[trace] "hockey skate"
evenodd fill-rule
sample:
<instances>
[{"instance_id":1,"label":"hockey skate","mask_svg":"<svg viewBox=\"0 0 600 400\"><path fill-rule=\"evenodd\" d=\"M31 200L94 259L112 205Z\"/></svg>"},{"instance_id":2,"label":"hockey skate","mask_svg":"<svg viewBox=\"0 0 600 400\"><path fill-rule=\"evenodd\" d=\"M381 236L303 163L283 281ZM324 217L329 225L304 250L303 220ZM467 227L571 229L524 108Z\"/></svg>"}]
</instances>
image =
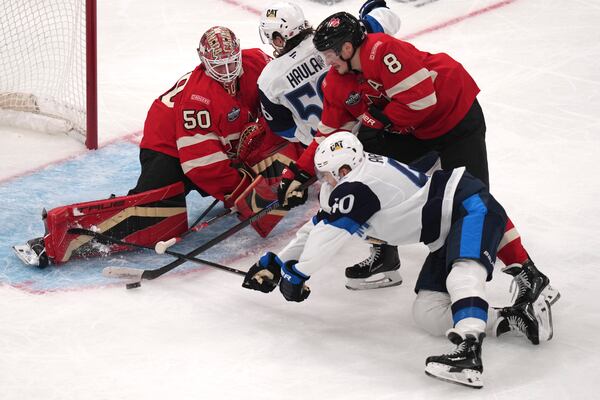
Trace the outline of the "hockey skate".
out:
<instances>
[{"instance_id":1,"label":"hockey skate","mask_svg":"<svg viewBox=\"0 0 600 400\"><path fill-rule=\"evenodd\" d=\"M515 306L503 308L499 310L499 317L493 328L493 332L498 336L511 332L526 336L530 340L532 344L537 345L542 341L548 341L552 339L553 335L553 328L551 310L551 306L549 301L540 298L534 303L523 304Z\"/></svg>"},{"instance_id":2,"label":"hockey skate","mask_svg":"<svg viewBox=\"0 0 600 400\"><path fill-rule=\"evenodd\" d=\"M29 240L26 244L22 245L16 245L12 247L16 255L27 265L31 266L35 266L41 269L46 268L49 264L49 259L46 253L43 237L33 239Z\"/></svg>"},{"instance_id":3,"label":"hockey skate","mask_svg":"<svg viewBox=\"0 0 600 400\"><path fill-rule=\"evenodd\" d=\"M400 285L403 281L398 271L400 264L397 247L383 244L374 244L371 249L371 255L363 261L345 269L345 275L347 279L346 288L353 290L361 290L381 288Z\"/></svg>"},{"instance_id":4,"label":"hockey skate","mask_svg":"<svg viewBox=\"0 0 600 400\"><path fill-rule=\"evenodd\" d=\"M560 298L560 293L550 285L548 277L538 270L532 261L529 260L522 264L512 264L503 268L502 271L514 277L510 287L510 291L515 293L516 298L513 304L518 305L535 302L540 295L552 305ZM516 290L513 288L516 284Z\"/></svg>"},{"instance_id":5,"label":"hockey skate","mask_svg":"<svg viewBox=\"0 0 600 400\"><path fill-rule=\"evenodd\" d=\"M431 356L426 359L426 364L425 373L429 376L449 382L479 389L483 387L483 382L482 378L483 368L481 357L481 349L482 341L486 334L482 333L477 336L470 334L463 334L455 329L450 329L447 333L448 339L457 346L455 350L450 353L437 356Z\"/></svg>"}]
</instances>

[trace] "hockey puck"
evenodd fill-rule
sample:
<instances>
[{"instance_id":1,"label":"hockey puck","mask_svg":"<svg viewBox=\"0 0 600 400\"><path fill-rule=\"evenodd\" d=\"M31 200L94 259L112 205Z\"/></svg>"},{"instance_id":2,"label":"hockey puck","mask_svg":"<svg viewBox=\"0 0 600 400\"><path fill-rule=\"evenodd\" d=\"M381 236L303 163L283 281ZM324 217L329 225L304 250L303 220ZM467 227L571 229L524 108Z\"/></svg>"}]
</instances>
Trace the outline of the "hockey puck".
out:
<instances>
[{"instance_id":1,"label":"hockey puck","mask_svg":"<svg viewBox=\"0 0 600 400\"><path fill-rule=\"evenodd\" d=\"M130 283L126 284L126 289L132 289L137 288L141 286L141 282L132 282L134 283Z\"/></svg>"}]
</instances>

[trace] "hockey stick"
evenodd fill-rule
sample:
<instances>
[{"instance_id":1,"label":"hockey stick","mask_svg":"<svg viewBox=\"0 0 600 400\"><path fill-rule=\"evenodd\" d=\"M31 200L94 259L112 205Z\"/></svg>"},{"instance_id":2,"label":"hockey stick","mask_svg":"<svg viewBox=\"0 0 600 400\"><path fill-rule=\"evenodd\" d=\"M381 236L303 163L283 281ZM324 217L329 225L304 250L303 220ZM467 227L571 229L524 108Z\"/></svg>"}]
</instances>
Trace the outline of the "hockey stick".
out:
<instances>
[{"instance_id":1,"label":"hockey stick","mask_svg":"<svg viewBox=\"0 0 600 400\"><path fill-rule=\"evenodd\" d=\"M71 228L66 232L70 234L85 235L96 238L99 242L117 244L142 249L155 250L154 247L123 241L116 238L86 229L80 228ZM230 267L206 260L198 258L181 253L169 250L167 250L163 253L182 259L200 264L207 265L240 275L245 275L246 272ZM107 276L123 278L137 278L139 274L133 271L138 271L137 269L124 267L108 267L104 269L111 268L107 271L103 271L103 275Z\"/></svg>"},{"instance_id":2,"label":"hockey stick","mask_svg":"<svg viewBox=\"0 0 600 400\"><path fill-rule=\"evenodd\" d=\"M180 237L184 237L185 236L191 232L195 230L194 229L207 214L219 203L219 199L215 199L207 208L194 222L189 229L180 236Z\"/></svg>"},{"instance_id":3,"label":"hockey stick","mask_svg":"<svg viewBox=\"0 0 600 400\"><path fill-rule=\"evenodd\" d=\"M197 232L211 225L232 212L231 209L225 209L224 211L208 220L198 224L198 219L195 224L180 236L178 237L174 237L166 241L161 241L157 242L154 249L157 253L162 254L170 247L179 242L187 235L192 232Z\"/></svg>"},{"instance_id":4,"label":"hockey stick","mask_svg":"<svg viewBox=\"0 0 600 400\"><path fill-rule=\"evenodd\" d=\"M120 276L134 279L138 279L138 283L130 287L135 287L139 286L139 281L143 279L148 280L153 280L174 269L185 262L186 258L180 258L158 269L144 270L135 268L117 267L107 267L103 270L103 274L107 276L116 276L120 273ZM192 251L186 254L186 257L194 257L235 234L236 233L275 209L279 208L279 200L274 200L263 209L214 238ZM316 181L316 177L311 177L308 181L301 185L297 190L303 190L307 188Z\"/></svg>"}]
</instances>

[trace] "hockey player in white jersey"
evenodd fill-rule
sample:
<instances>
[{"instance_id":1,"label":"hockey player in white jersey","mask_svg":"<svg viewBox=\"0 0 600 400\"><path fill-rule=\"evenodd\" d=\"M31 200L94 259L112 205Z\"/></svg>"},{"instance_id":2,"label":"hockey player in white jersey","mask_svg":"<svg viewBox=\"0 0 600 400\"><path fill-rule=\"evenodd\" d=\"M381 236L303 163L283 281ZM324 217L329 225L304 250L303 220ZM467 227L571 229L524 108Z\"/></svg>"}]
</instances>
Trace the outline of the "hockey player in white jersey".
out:
<instances>
[{"instance_id":1,"label":"hockey player in white jersey","mask_svg":"<svg viewBox=\"0 0 600 400\"><path fill-rule=\"evenodd\" d=\"M305 18L303 11L298 5L285 1L277 1L267 6L261 13L259 31L262 41L273 46L275 59L268 64L261 74L258 83L262 108L272 130L279 135L291 141L299 141L306 146L311 143L318 127L323 106L321 84L328 69L324 61L312 42L313 30L310 24ZM383 32L393 35L400 29L400 19L386 5L384 0L368 0L361 10L361 20L370 32Z\"/></svg>"},{"instance_id":2,"label":"hockey player in white jersey","mask_svg":"<svg viewBox=\"0 0 600 400\"><path fill-rule=\"evenodd\" d=\"M429 297L420 298L417 321L421 327L448 325L447 338L457 346L451 353L427 357L425 372L430 376L475 388L483 387L481 349L486 330L499 335L510 330L510 325L526 334L533 344L553 338L550 303L541 295L533 302L498 310L490 309L486 300L485 283L491 279L497 251L507 219L504 209L490 194L483 183L466 172L464 167L446 171L440 170L430 173L430 167L435 163L424 160L418 165L409 166L386 157L364 152L361 142L350 132L339 132L331 135L320 144L315 154L315 169L322 182L319 213L298 232L296 237L277 255L268 252L247 272L243 287L270 293L279 281L280 291L288 301L302 302L310 295L310 289L304 284L320 267L333 264L340 253L357 238L375 239L396 245L423 243L429 247L430 253L424 264L415 289L419 293L443 292L450 301L441 308L449 309L452 320L435 321L441 315L428 309L440 307L435 301L424 307Z\"/></svg>"},{"instance_id":3,"label":"hockey player in white jersey","mask_svg":"<svg viewBox=\"0 0 600 400\"><path fill-rule=\"evenodd\" d=\"M268 43L274 48L275 59L266 66L258 80L259 92L263 113L272 131L289 141L302 143L305 147L311 143L319 127L323 104L323 96L321 84L328 70L324 61L312 42L313 30L299 6L287 1L278 1L268 5L261 13L259 31L263 42ZM392 286L401 284L402 280L398 271L400 263L396 247L377 245L372 247L371 256L364 261L348 268L345 273L348 278L347 288L360 289ZM366 0L359 12L359 17L368 32L383 32L393 35L400 29L400 18L387 7L385 0ZM294 181L302 183L311 178L293 163L288 169L293 172L293 179L287 177L285 171L278 191L279 203L289 208L305 203L308 191L298 192L298 196L289 196L287 192L290 184ZM380 279L367 279L372 273ZM346 126L345 129L351 130L353 126Z\"/></svg>"}]
</instances>

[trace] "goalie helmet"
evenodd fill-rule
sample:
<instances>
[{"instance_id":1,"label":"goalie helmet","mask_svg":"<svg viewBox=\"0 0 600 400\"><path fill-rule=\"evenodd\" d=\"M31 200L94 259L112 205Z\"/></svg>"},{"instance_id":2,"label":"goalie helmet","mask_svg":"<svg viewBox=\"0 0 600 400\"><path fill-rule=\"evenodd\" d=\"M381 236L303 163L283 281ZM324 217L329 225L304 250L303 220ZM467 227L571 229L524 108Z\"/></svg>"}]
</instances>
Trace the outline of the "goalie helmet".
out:
<instances>
[{"instance_id":1,"label":"goalie helmet","mask_svg":"<svg viewBox=\"0 0 600 400\"><path fill-rule=\"evenodd\" d=\"M241 75L242 69L242 63L240 43L233 32L227 27L216 26L209 29L205 32L200 40L199 48L197 50L201 61L205 68L207 74L212 78L222 84L229 94L235 95L237 83L237 78Z\"/></svg>"},{"instance_id":2,"label":"goalie helmet","mask_svg":"<svg viewBox=\"0 0 600 400\"><path fill-rule=\"evenodd\" d=\"M339 171L342 167L347 166L352 170L361 166L365 160L365 155L363 145L355 135L347 131L340 131L331 135L319 144L314 157L315 167L319 179L324 180L335 186L341 178ZM333 178L334 182L330 182L329 175Z\"/></svg>"},{"instance_id":3,"label":"goalie helmet","mask_svg":"<svg viewBox=\"0 0 600 400\"><path fill-rule=\"evenodd\" d=\"M271 45L277 52L281 52L287 41L311 26L306 19L302 10L298 5L285 1L280 1L268 5L261 13L259 28L259 32L262 42ZM279 35L283 40L283 44L279 46L272 41Z\"/></svg>"},{"instance_id":4,"label":"goalie helmet","mask_svg":"<svg viewBox=\"0 0 600 400\"><path fill-rule=\"evenodd\" d=\"M338 12L328 17L323 21L319 25L316 29L313 39L313 43L318 51L334 50L336 54L340 54L343 43L350 42L355 49L360 46L366 37L365 29L358 19L346 12Z\"/></svg>"}]
</instances>

